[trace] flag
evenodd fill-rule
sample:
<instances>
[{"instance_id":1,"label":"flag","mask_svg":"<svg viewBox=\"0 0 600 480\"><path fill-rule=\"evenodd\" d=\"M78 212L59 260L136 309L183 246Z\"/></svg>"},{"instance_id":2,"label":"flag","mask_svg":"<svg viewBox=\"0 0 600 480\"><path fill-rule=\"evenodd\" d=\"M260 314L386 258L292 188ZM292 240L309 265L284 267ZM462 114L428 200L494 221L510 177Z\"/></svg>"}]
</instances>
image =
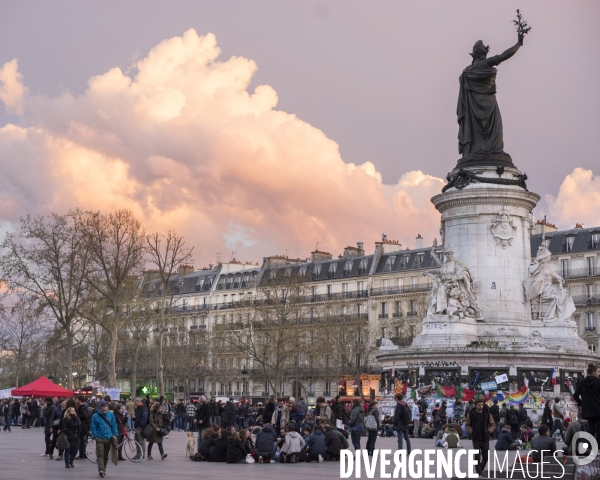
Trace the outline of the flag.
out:
<instances>
[{"instance_id":1,"label":"flag","mask_svg":"<svg viewBox=\"0 0 600 480\"><path fill-rule=\"evenodd\" d=\"M399 379L395 379L394 391L394 395L398 394L399 393L403 394L406 393L407 386L402 383Z\"/></svg>"},{"instance_id":2,"label":"flag","mask_svg":"<svg viewBox=\"0 0 600 480\"><path fill-rule=\"evenodd\" d=\"M552 385L556 385L557 383L557 373L555 368L552 369L551 377L551 381Z\"/></svg>"}]
</instances>

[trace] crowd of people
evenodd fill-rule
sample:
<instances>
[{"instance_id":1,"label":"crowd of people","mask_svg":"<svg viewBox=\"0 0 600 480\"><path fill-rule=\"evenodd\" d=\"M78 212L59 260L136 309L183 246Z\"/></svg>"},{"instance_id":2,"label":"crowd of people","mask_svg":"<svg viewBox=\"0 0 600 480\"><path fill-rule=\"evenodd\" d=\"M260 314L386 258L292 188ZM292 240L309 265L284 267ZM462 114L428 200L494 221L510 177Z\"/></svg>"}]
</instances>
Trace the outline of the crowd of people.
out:
<instances>
[{"instance_id":1,"label":"crowd of people","mask_svg":"<svg viewBox=\"0 0 600 480\"><path fill-rule=\"evenodd\" d=\"M271 396L265 404L250 405L247 401L234 402L232 398L223 402L201 396L197 402L170 402L166 399L136 398L125 401L111 401L110 397L85 399L82 395L67 399L4 399L0 403L4 431L11 432L11 427L20 426L24 429L43 428L46 448L42 456L59 461L63 461L66 468L75 468L75 459L86 459L86 447L90 437L95 439L99 476L105 476L110 451L121 444L130 429L140 447L134 459L153 460L152 452L155 443L162 461L167 458L163 445L171 430L188 432L187 451L190 458L195 461L234 463L289 463L335 461L340 459L340 452L352 445L355 450L363 449L361 443L366 436L365 450L372 456L379 436L396 437L399 450L411 451L411 438L430 438L438 448L464 448L460 441L468 439L479 452L477 469L480 474L486 466L490 441L495 440L495 451L531 450L534 461L540 461L540 451L557 452L555 434L559 434L564 443L562 450L565 455L577 454L573 440L577 432L589 432L597 438L600 415L600 380L597 366L590 364L573 397L580 407L578 415L567 416L558 397L546 402L541 420L534 422L523 404L517 406L502 404L495 400L490 406L480 397L465 403L457 399L449 416L447 401L439 401L432 410L425 398L407 402L402 394L396 394L393 415L382 415L377 401L363 403L356 399L348 409L338 395L332 402L318 396L315 407L310 407L304 399L283 401ZM118 458L123 460L121 447L118 447Z\"/></svg>"}]
</instances>

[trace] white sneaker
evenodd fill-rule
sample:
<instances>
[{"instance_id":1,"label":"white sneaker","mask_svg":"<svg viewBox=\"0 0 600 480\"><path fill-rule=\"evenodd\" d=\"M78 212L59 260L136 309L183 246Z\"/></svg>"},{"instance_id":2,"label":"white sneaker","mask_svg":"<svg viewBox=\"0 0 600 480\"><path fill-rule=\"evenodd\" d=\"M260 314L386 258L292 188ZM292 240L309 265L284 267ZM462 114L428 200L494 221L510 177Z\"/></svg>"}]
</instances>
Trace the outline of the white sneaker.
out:
<instances>
[{"instance_id":1,"label":"white sneaker","mask_svg":"<svg viewBox=\"0 0 600 480\"><path fill-rule=\"evenodd\" d=\"M318 458L319 463L322 463L324 460L323 456L320 454L319 453Z\"/></svg>"},{"instance_id":2,"label":"white sneaker","mask_svg":"<svg viewBox=\"0 0 600 480\"><path fill-rule=\"evenodd\" d=\"M46 457L49 455L45 453L43 454L41 454L40 457Z\"/></svg>"}]
</instances>

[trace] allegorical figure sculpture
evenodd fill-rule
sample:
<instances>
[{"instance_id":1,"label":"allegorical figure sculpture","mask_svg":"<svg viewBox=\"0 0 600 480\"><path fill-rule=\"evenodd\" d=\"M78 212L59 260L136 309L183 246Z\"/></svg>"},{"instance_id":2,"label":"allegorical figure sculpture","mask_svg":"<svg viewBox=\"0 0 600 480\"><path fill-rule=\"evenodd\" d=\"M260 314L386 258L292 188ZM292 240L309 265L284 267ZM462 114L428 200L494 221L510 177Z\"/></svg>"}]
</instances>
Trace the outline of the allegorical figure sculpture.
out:
<instances>
[{"instance_id":1,"label":"allegorical figure sculpture","mask_svg":"<svg viewBox=\"0 0 600 480\"><path fill-rule=\"evenodd\" d=\"M491 154L504 154L503 132L502 119L496 98L496 77L497 69L493 67L512 57L523 44L523 35L519 34L517 44L498 55L487 58L489 48L480 40L475 43L471 55L473 59L471 65L465 68L459 80L460 84L457 112L459 127L459 152L464 157L470 154L473 159L484 160Z\"/></svg>"},{"instance_id":2,"label":"allegorical figure sculpture","mask_svg":"<svg viewBox=\"0 0 600 480\"><path fill-rule=\"evenodd\" d=\"M546 246L544 235L542 241L535 258L529 268L529 276L524 282L526 298L530 303L534 318L539 318L546 322L569 319L576 309L572 298L569 292L563 286L563 278L551 270L549 263L551 253Z\"/></svg>"},{"instance_id":3,"label":"allegorical figure sculpture","mask_svg":"<svg viewBox=\"0 0 600 480\"><path fill-rule=\"evenodd\" d=\"M422 274L432 278L432 288L428 296L428 315L445 314L461 318L472 317L481 318L481 312L479 308L473 280L469 269L460 262L454 258L454 252L452 248L445 249L444 254L445 258L444 262L435 254L435 244L431 252L433 260L439 265L438 269L430 270Z\"/></svg>"}]
</instances>

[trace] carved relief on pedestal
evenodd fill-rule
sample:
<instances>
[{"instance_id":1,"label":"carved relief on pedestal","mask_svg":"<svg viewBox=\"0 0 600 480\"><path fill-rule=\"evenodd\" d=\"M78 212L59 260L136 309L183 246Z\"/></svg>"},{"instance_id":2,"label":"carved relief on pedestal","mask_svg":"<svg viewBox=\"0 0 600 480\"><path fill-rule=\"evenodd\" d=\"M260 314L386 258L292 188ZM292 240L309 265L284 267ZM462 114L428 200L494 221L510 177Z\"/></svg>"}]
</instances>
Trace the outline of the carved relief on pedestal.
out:
<instances>
[{"instance_id":1,"label":"carved relief on pedestal","mask_svg":"<svg viewBox=\"0 0 600 480\"><path fill-rule=\"evenodd\" d=\"M514 223L514 220L509 217L506 207L503 207L496 218L491 223L490 230L497 244L503 247L510 246L515 234L517 227Z\"/></svg>"},{"instance_id":2,"label":"carved relief on pedestal","mask_svg":"<svg viewBox=\"0 0 600 480\"><path fill-rule=\"evenodd\" d=\"M477 302L477 289L478 283L473 280L470 270L459 261L454 258L454 252L452 248L445 249L443 262L437 255L435 251L437 245L435 241L431 253L434 261L439 265L439 269L428 270L422 274L432 278L432 288L427 297L427 316L446 315L453 317L482 319L482 314Z\"/></svg>"},{"instance_id":3,"label":"carved relief on pedestal","mask_svg":"<svg viewBox=\"0 0 600 480\"><path fill-rule=\"evenodd\" d=\"M569 292L564 286L564 280L550 268L549 263L551 256L551 252L547 249L545 241L545 235L543 235L541 244L538 250L536 257L533 259L529 268L529 276L524 282L526 298L530 303L533 319L540 319L546 322L550 322L560 320L568 320L575 311L575 307L574 302Z\"/></svg>"}]
</instances>

